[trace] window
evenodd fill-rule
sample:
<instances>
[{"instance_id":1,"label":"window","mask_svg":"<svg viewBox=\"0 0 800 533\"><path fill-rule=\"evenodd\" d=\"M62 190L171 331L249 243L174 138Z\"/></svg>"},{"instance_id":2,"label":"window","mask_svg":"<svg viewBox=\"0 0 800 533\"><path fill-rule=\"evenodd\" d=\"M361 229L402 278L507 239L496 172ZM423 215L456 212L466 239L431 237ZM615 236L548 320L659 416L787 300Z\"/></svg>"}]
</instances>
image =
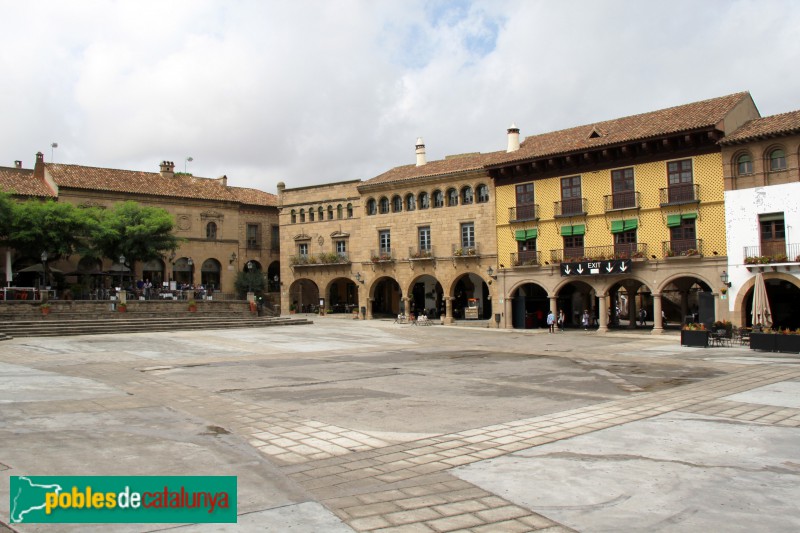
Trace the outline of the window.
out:
<instances>
[{"instance_id":1,"label":"window","mask_svg":"<svg viewBox=\"0 0 800 533\"><path fill-rule=\"evenodd\" d=\"M467 186L462 189L461 195L461 199L462 205L468 205L472 204L474 200L473 191L472 187Z\"/></svg>"},{"instance_id":2,"label":"window","mask_svg":"<svg viewBox=\"0 0 800 533\"><path fill-rule=\"evenodd\" d=\"M321 205L318 208L318 219L319 221L323 221L324 219L324 211Z\"/></svg>"},{"instance_id":3,"label":"window","mask_svg":"<svg viewBox=\"0 0 800 533\"><path fill-rule=\"evenodd\" d=\"M392 208L393 212L401 212L403 208L403 202L401 197L397 195L392 198Z\"/></svg>"},{"instance_id":4,"label":"window","mask_svg":"<svg viewBox=\"0 0 800 533\"><path fill-rule=\"evenodd\" d=\"M583 212L583 206L581 194L581 176L575 176L561 179L561 198L562 196L561 215L575 214Z\"/></svg>"},{"instance_id":5,"label":"window","mask_svg":"<svg viewBox=\"0 0 800 533\"><path fill-rule=\"evenodd\" d=\"M433 194L433 206L434 208L438 208L443 207L444 203L444 197L442 192L438 190L436 190Z\"/></svg>"},{"instance_id":6,"label":"window","mask_svg":"<svg viewBox=\"0 0 800 533\"><path fill-rule=\"evenodd\" d=\"M272 251L277 252L280 248L280 231L279 226L275 225L271 225L271 242L270 246Z\"/></svg>"},{"instance_id":7,"label":"window","mask_svg":"<svg viewBox=\"0 0 800 533\"><path fill-rule=\"evenodd\" d=\"M515 266L524 265L533 265L538 264L538 259L536 251L536 237L524 240L517 240L517 253L518 257Z\"/></svg>"},{"instance_id":8,"label":"window","mask_svg":"<svg viewBox=\"0 0 800 533\"><path fill-rule=\"evenodd\" d=\"M760 242L761 246L760 256L769 256L786 255L785 228L784 216L782 212L774 214L759 215Z\"/></svg>"},{"instance_id":9,"label":"window","mask_svg":"<svg viewBox=\"0 0 800 533\"><path fill-rule=\"evenodd\" d=\"M298 246L298 255L301 256L307 256L308 254L308 243L299 243Z\"/></svg>"},{"instance_id":10,"label":"window","mask_svg":"<svg viewBox=\"0 0 800 533\"><path fill-rule=\"evenodd\" d=\"M690 201L694 200L693 175L691 158L684 160L668 162L668 199L669 203Z\"/></svg>"},{"instance_id":11,"label":"window","mask_svg":"<svg viewBox=\"0 0 800 533\"><path fill-rule=\"evenodd\" d=\"M370 215L375 215L377 212L377 204L375 200L375 199L370 198L367 202L367 214Z\"/></svg>"},{"instance_id":12,"label":"window","mask_svg":"<svg viewBox=\"0 0 800 533\"><path fill-rule=\"evenodd\" d=\"M689 250L697 250L696 230L694 218L682 218L680 225L674 226L670 228L670 240L671 250L676 253L681 254Z\"/></svg>"},{"instance_id":13,"label":"window","mask_svg":"<svg viewBox=\"0 0 800 533\"><path fill-rule=\"evenodd\" d=\"M584 235L572 235L570 236L563 236L564 244L564 260L572 258L582 258L584 254Z\"/></svg>"},{"instance_id":14,"label":"window","mask_svg":"<svg viewBox=\"0 0 800 533\"><path fill-rule=\"evenodd\" d=\"M345 240L336 240L335 242L335 246L336 252L340 257L346 254L347 250L347 241Z\"/></svg>"},{"instance_id":15,"label":"window","mask_svg":"<svg viewBox=\"0 0 800 533\"><path fill-rule=\"evenodd\" d=\"M736 161L736 174L739 176L748 175L753 173L753 165L751 157L749 154L743 154L739 155Z\"/></svg>"},{"instance_id":16,"label":"window","mask_svg":"<svg viewBox=\"0 0 800 533\"><path fill-rule=\"evenodd\" d=\"M489 200L489 189L487 185L482 184L477 187L477 203L487 203Z\"/></svg>"},{"instance_id":17,"label":"window","mask_svg":"<svg viewBox=\"0 0 800 533\"><path fill-rule=\"evenodd\" d=\"M519 206L534 204L534 183L528 183L515 186L516 200L516 204L519 208Z\"/></svg>"},{"instance_id":18,"label":"window","mask_svg":"<svg viewBox=\"0 0 800 533\"><path fill-rule=\"evenodd\" d=\"M292 210L291 213L291 223L293 224L297 222L297 215L295 210Z\"/></svg>"},{"instance_id":19,"label":"window","mask_svg":"<svg viewBox=\"0 0 800 533\"><path fill-rule=\"evenodd\" d=\"M769 165L770 171L779 171L786 170L786 163L785 152L781 149L775 149L770 152L769 157L770 160Z\"/></svg>"},{"instance_id":20,"label":"window","mask_svg":"<svg viewBox=\"0 0 800 533\"><path fill-rule=\"evenodd\" d=\"M429 252L431 249L431 231L429 226L423 227L418 227L418 242L420 251L425 251Z\"/></svg>"},{"instance_id":21,"label":"window","mask_svg":"<svg viewBox=\"0 0 800 533\"><path fill-rule=\"evenodd\" d=\"M337 211L337 219L342 219L343 215L343 209L341 204L338 204L336 209Z\"/></svg>"},{"instance_id":22,"label":"window","mask_svg":"<svg viewBox=\"0 0 800 533\"><path fill-rule=\"evenodd\" d=\"M454 188L452 188L447 191L448 204L446 205L451 206L457 206L458 204L458 191Z\"/></svg>"},{"instance_id":23,"label":"window","mask_svg":"<svg viewBox=\"0 0 800 533\"><path fill-rule=\"evenodd\" d=\"M416 200L414 195L409 193L406 197L406 210L409 211L414 211L416 208Z\"/></svg>"},{"instance_id":24,"label":"window","mask_svg":"<svg viewBox=\"0 0 800 533\"><path fill-rule=\"evenodd\" d=\"M391 253L391 245L390 230L380 230L378 234L379 238L379 249L381 254L387 254Z\"/></svg>"},{"instance_id":25,"label":"window","mask_svg":"<svg viewBox=\"0 0 800 533\"><path fill-rule=\"evenodd\" d=\"M314 222L315 218L315 212L313 208L310 208L308 212L309 220L310 222Z\"/></svg>"},{"instance_id":26,"label":"window","mask_svg":"<svg viewBox=\"0 0 800 533\"><path fill-rule=\"evenodd\" d=\"M333 220L334 216L333 215L333 208L330 204L327 209L328 215L328 220Z\"/></svg>"},{"instance_id":27,"label":"window","mask_svg":"<svg viewBox=\"0 0 800 533\"><path fill-rule=\"evenodd\" d=\"M249 249L256 249L260 248L259 229L260 229L258 224L246 224L246 247Z\"/></svg>"},{"instance_id":28,"label":"window","mask_svg":"<svg viewBox=\"0 0 800 533\"><path fill-rule=\"evenodd\" d=\"M636 202L634 180L634 168L626 168L612 171L612 208L616 209L631 208L636 206Z\"/></svg>"},{"instance_id":29,"label":"window","mask_svg":"<svg viewBox=\"0 0 800 533\"><path fill-rule=\"evenodd\" d=\"M633 229L617 233L614 234L614 243L615 253L620 254L628 254L628 256L636 252L637 244L637 230Z\"/></svg>"},{"instance_id":30,"label":"window","mask_svg":"<svg viewBox=\"0 0 800 533\"><path fill-rule=\"evenodd\" d=\"M351 203L348 203L347 206L347 217L348 219L353 217L353 207Z\"/></svg>"},{"instance_id":31,"label":"window","mask_svg":"<svg viewBox=\"0 0 800 533\"><path fill-rule=\"evenodd\" d=\"M389 213L389 202L388 198L384 197L383 196L380 200L379 205L379 210L381 214L385 214Z\"/></svg>"},{"instance_id":32,"label":"window","mask_svg":"<svg viewBox=\"0 0 800 533\"><path fill-rule=\"evenodd\" d=\"M214 222L209 222L206 227L206 238L209 240L216 240L217 236L217 224Z\"/></svg>"},{"instance_id":33,"label":"window","mask_svg":"<svg viewBox=\"0 0 800 533\"><path fill-rule=\"evenodd\" d=\"M419 194L419 199L418 203L420 209L428 209L430 206L430 198L427 192L423 192Z\"/></svg>"},{"instance_id":34,"label":"window","mask_svg":"<svg viewBox=\"0 0 800 533\"><path fill-rule=\"evenodd\" d=\"M468 223L461 223L461 244L462 248L475 248L475 234L474 223L470 222Z\"/></svg>"}]
</instances>

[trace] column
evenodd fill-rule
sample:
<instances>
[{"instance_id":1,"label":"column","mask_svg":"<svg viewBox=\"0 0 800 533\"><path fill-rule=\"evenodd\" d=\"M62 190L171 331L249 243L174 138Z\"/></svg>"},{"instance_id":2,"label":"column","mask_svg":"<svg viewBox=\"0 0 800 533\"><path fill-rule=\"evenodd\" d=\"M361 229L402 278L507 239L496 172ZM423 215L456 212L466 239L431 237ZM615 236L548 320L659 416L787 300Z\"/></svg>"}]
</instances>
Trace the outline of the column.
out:
<instances>
[{"instance_id":1,"label":"column","mask_svg":"<svg viewBox=\"0 0 800 533\"><path fill-rule=\"evenodd\" d=\"M658 335L663 334L662 306L661 294L652 293L653 303L654 325L652 332L653 335Z\"/></svg>"},{"instance_id":2,"label":"column","mask_svg":"<svg viewBox=\"0 0 800 533\"><path fill-rule=\"evenodd\" d=\"M550 310L557 318L558 314L557 301L557 296L550 296L549 299L550 306Z\"/></svg>"},{"instance_id":3,"label":"column","mask_svg":"<svg viewBox=\"0 0 800 533\"><path fill-rule=\"evenodd\" d=\"M445 297L446 309L446 313L445 318L443 322L445 324L450 324L454 323L453 315L453 311L452 307L454 298L449 296Z\"/></svg>"},{"instance_id":4,"label":"column","mask_svg":"<svg viewBox=\"0 0 800 533\"><path fill-rule=\"evenodd\" d=\"M506 297L504 304L504 319L505 329L513 329L512 313L513 311L513 297Z\"/></svg>"},{"instance_id":5,"label":"column","mask_svg":"<svg viewBox=\"0 0 800 533\"><path fill-rule=\"evenodd\" d=\"M372 298L367 298L366 301L366 319L369 320L373 319L372 311L372 307L374 299Z\"/></svg>"},{"instance_id":6,"label":"column","mask_svg":"<svg viewBox=\"0 0 800 533\"><path fill-rule=\"evenodd\" d=\"M599 304L599 322L598 333L604 333L608 331L608 300L607 295L602 295L598 298Z\"/></svg>"}]
</instances>

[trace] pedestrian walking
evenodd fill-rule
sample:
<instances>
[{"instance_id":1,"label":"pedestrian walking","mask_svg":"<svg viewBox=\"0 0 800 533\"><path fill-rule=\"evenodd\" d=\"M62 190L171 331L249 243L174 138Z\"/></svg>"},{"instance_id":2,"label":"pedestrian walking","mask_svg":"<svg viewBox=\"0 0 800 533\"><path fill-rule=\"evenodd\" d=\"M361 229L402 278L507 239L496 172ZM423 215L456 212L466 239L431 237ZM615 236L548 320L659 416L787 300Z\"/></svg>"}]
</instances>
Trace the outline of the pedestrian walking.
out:
<instances>
[{"instance_id":1,"label":"pedestrian walking","mask_svg":"<svg viewBox=\"0 0 800 533\"><path fill-rule=\"evenodd\" d=\"M547 321L549 333L554 333L555 331L555 316L552 310L551 309L549 313L547 316Z\"/></svg>"},{"instance_id":2,"label":"pedestrian walking","mask_svg":"<svg viewBox=\"0 0 800 533\"><path fill-rule=\"evenodd\" d=\"M642 326L646 326L646 321L647 313L645 309L641 308L639 312L640 324Z\"/></svg>"},{"instance_id":3,"label":"pedestrian walking","mask_svg":"<svg viewBox=\"0 0 800 533\"><path fill-rule=\"evenodd\" d=\"M590 316L588 310L584 310L581 321L583 326L584 330L588 330L588 328L590 321Z\"/></svg>"},{"instance_id":4,"label":"pedestrian walking","mask_svg":"<svg viewBox=\"0 0 800 533\"><path fill-rule=\"evenodd\" d=\"M563 310L559 310L557 321L558 326L559 330L563 332L564 328L565 316Z\"/></svg>"}]
</instances>

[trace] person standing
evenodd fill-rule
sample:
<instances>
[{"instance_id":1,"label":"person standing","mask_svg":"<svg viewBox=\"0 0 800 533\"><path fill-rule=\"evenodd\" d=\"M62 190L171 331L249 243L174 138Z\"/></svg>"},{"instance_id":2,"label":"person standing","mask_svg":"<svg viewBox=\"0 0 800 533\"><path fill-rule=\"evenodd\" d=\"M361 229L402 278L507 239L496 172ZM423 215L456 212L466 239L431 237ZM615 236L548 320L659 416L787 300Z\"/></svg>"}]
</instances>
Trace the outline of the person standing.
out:
<instances>
[{"instance_id":1,"label":"person standing","mask_svg":"<svg viewBox=\"0 0 800 533\"><path fill-rule=\"evenodd\" d=\"M584 310L581 321L583 326L584 330L588 330L588 328L590 321L590 316L588 310Z\"/></svg>"},{"instance_id":2,"label":"person standing","mask_svg":"<svg viewBox=\"0 0 800 533\"><path fill-rule=\"evenodd\" d=\"M642 326L646 326L646 319L647 313L645 309L641 308L639 312L640 324Z\"/></svg>"},{"instance_id":3,"label":"person standing","mask_svg":"<svg viewBox=\"0 0 800 533\"><path fill-rule=\"evenodd\" d=\"M550 310L548 315L547 316L547 322L549 331L547 332L551 333L555 333L555 316L552 310Z\"/></svg>"},{"instance_id":4,"label":"person standing","mask_svg":"<svg viewBox=\"0 0 800 533\"><path fill-rule=\"evenodd\" d=\"M563 310L559 310L557 321L558 326L559 330L563 332L564 328L565 316Z\"/></svg>"}]
</instances>

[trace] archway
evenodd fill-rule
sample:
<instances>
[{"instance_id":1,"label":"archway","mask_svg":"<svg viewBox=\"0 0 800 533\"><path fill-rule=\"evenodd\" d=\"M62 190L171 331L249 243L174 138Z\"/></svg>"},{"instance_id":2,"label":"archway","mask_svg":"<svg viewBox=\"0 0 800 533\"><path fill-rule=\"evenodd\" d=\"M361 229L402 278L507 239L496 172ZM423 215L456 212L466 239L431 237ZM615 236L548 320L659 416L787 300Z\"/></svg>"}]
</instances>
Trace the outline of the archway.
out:
<instances>
[{"instance_id":1,"label":"archway","mask_svg":"<svg viewBox=\"0 0 800 533\"><path fill-rule=\"evenodd\" d=\"M326 307L333 313L351 313L353 309L358 307L358 287L352 280L342 277L332 281L328 287L326 301Z\"/></svg>"},{"instance_id":2,"label":"archway","mask_svg":"<svg viewBox=\"0 0 800 533\"><path fill-rule=\"evenodd\" d=\"M259 272L263 269L261 263L257 260L247 260L242 265L242 271L247 273L249 269L254 272Z\"/></svg>"},{"instance_id":3,"label":"archway","mask_svg":"<svg viewBox=\"0 0 800 533\"><path fill-rule=\"evenodd\" d=\"M201 267L201 283L208 291L212 291L220 287L221 266L220 262L213 258L209 258L204 261Z\"/></svg>"},{"instance_id":4,"label":"archway","mask_svg":"<svg viewBox=\"0 0 800 533\"><path fill-rule=\"evenodd\" d=\"M189 265L189 258L185 257L181 257L174 262L173 269L172 279L177 283L179 287L183 285L191 285L193 282L192 278L193 276L193 268L194 264Z\"/></svg>"},{"instance_id":5,"label":"archway","mask_svg":"<svg viewBox=\"0 0 800 533\"><path fill-rule=\"evenodd\" d=\"M453 304L452 306L453 318L458 319L487 319L491 317L492 311L491 295L488 285L484 282L483 278L473 273L468 273L457 278L453 287ZM471 310L473 305L477 305L477 315Z\"/></svg>"},{"instance_id":6,"label":"archway","mask_svg":"<svg viewBox=\"0 0 800 533\"><path fill-rule=\"evenodd\" d=\"M661 290L662 300L662 310L666 321L679 323L694 322L713 323L715 319L714 299L711 288L706 282L699 278L691 276L681 276L668 281Z\"/></svg>"},{"instance_id":7,"label":"archway","mask_svg":"<svg viewBox=\"0 0 800 533\"><path fill-rule=\"evenodd\" d=\"M268 281L268 292L280 292L280 265L279 261L273 261L269 266L267 271Z\"/></svg>"},{"instance_id":8,"label":"archway","mask_svg":"<svg viewBox=\"0 0 800 533\"><path fill-rule=\"evenodd\" d=\"M372 290L372 296L373 300L372 307L372 314L375 318L380 317L395 316L406 311L401 307L401 294L399 285L395 279L390 277L384 277L377 280Z\"/></svg>"},{"instance_id":9,"label":"archway","mask_svg":"<svg viewBox=\"0 0 800 533\"><path fill-rule=\"evenodd\" d=\"M797 330L800 326L800 315L796 310L797 303L800 299L800 288L797 281L778 278L763 274L773 322L772 329L788 329ZM754 289L751 285L742 300L743 325L749 327L753 326L752 313L752 305Z\"/></svg>"},{"instance_id":10,"label":"archway","mask_svg":"<svg viewBox=\"0 0 800 533\"><path fill-rule=\"evenodd\" d=\"M582 323L582 317L585 311L589 313L589 323L592 327L597 324L598 320L599 304L596 293L593 287L584 281L570 281L561 287L558 292L557 301L557 306L559 310L563 310L565 318L565 326L580 327Z\"/></svg>"},{"instance_id":11,"label":"archway","mask_svg":"<svg viewBox=\"0 0 800 533\"><path fill-rule=\"evenodd\" d=\"M289 291L290 299L290 304L297 312L310 313L315 313L318 309L319 299L320 293L317 285L311 280L304 278L295 281L291 286Z\"/></svg>"},{"instance_id":12,"label":"archway","mask_svg":"<svg viewBox=\"0 0 800 533\"><path fill-rule=\"evenodd\" d=\"M542 327L546 327L546 317L549 312L549 299L546 290L537 284L533 283L525 283L517 288L512 294L512 324L514 329L528 329Z\"/></svg>"},{"instance_id":13,"label":"archway","mask_svg":"<svg viewBox=\"0 0 800 533\"><path fill-rule=\"evenodd\" d=\"M162 286L162 282L164 281L164 263L159 259L154 259L143 263L142 268L142 279L146 281L149 280L152 284L152 286L157 288Z\"/></svg>"},{"instance_id":14,"label":"archway","mask_svg":"<svg viewBox=\"0 0 800 533\"><path fill-rule=\"evenodd\" d=\"M633 278L627 278L616 281L608 290L610 303L607 311L608 327L621 327L636 328L641 322L653 324L653 302L651 289L640 280Z\"/></svg>"},{"instance_id":15,"label":"archway","mask_svg":"<svg viewBox=\"0 0 800 533\"><path fill-rule=\"evenodd\" d=\"M438 318L445 314L445 309L442 286L434 276L426 274L418 277L412 282L410 292L410 312L417 316L424 314L429 318Z\"/></svg>"}]
</instances>

